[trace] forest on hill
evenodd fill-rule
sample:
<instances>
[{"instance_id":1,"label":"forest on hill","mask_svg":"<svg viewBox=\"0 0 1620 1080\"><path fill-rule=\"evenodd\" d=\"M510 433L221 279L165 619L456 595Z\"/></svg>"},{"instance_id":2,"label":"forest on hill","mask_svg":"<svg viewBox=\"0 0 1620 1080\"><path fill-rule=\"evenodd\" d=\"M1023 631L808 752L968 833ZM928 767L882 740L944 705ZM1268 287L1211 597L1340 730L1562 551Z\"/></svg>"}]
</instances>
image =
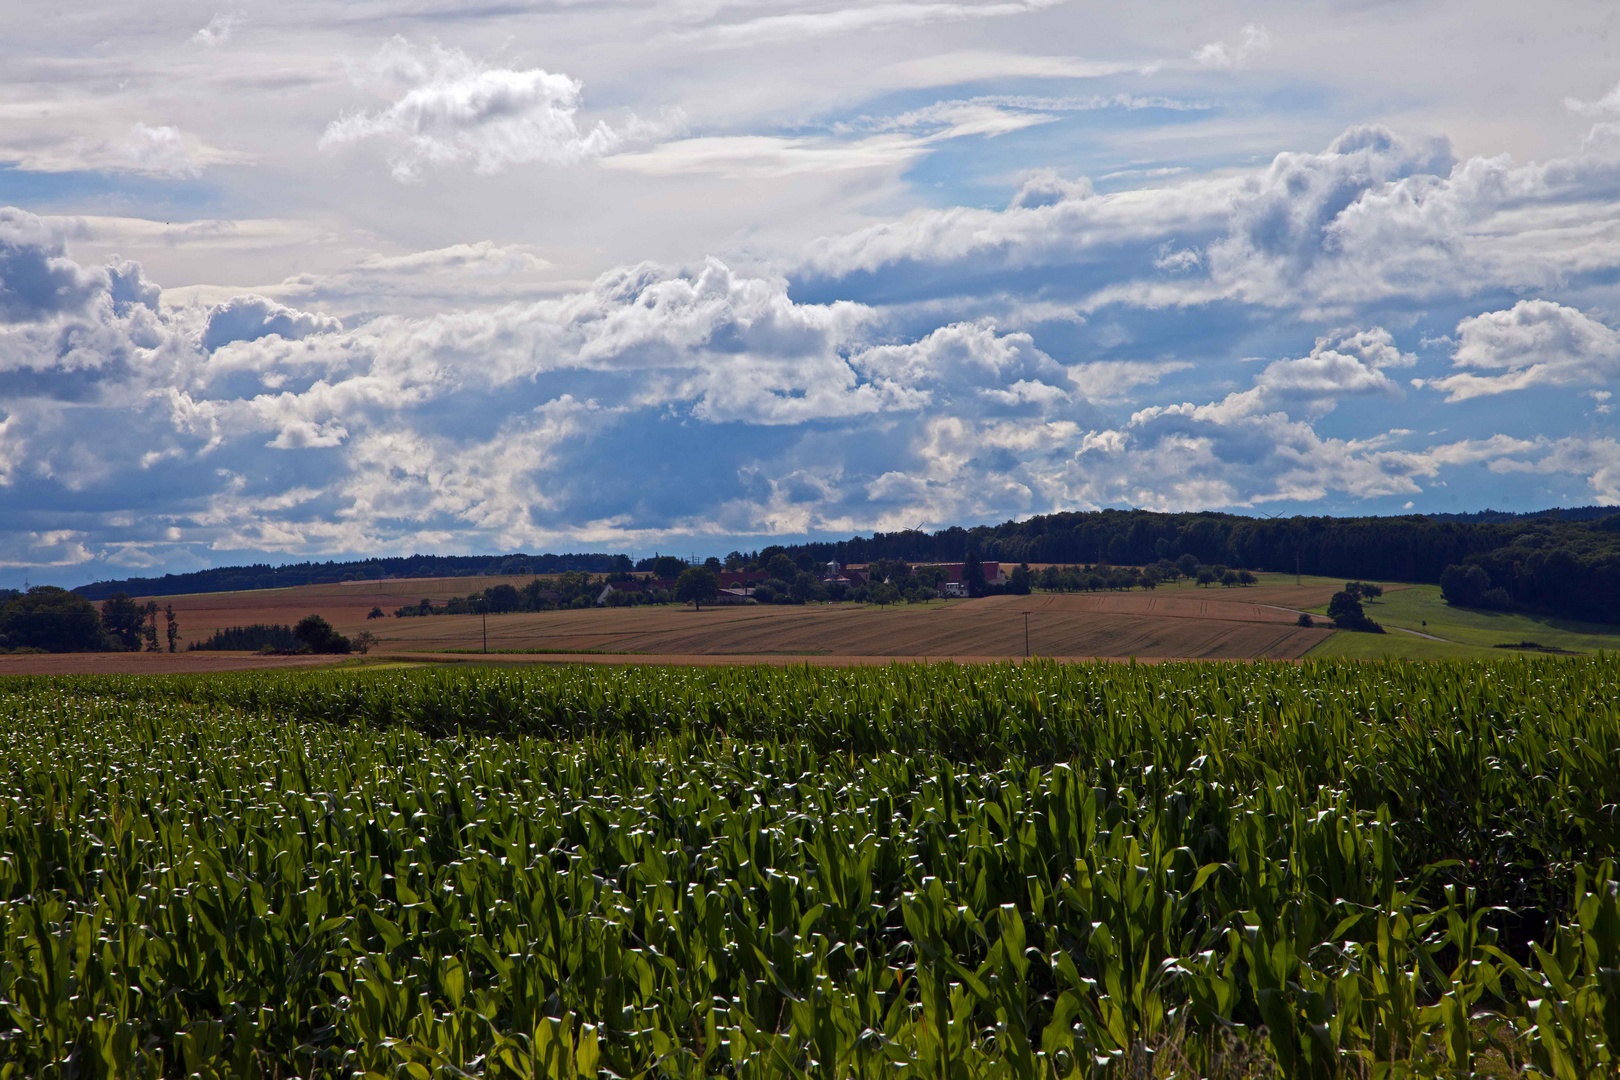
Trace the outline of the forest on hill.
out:
<instances>
[{"instance_id":1,"label":"forest on hill","mask_svg":"<svg viewBox=\"0 0 1620 1080\"><path fill-rule=\"evenodd\" d=\"M1204 564L1355 579L1439 583L1448 567L1479 568L1462 603L1489 595L1496 605L1598 622L1620 622L1620 507L1584 507L1522 516L1493 511L1470 514L1385 517L1255 517L1222 513L1160 513L1136 509L1057 513L993 525L881 533L846 540L770 546L740 558L762 561L781 551L806 568L814 563L862 564L882 559L954 563L970 553L999 562L1142 565L1190 554ZM74 590L92 600L120 592L141 596L251 589L389 577L468 576L482 574L608 573L632 569L627 556L604 554L517 554L486 556L424 556L273 566L228 567L163 577L101 582Z\"/></svg>"},{"instance_id":2,"label":"forest on hill","mask_svg":"<svg viewBox=\"0 0 1620 1080\"><path fill-rule=\"evenodd\" d=\"M857 564L881 558L920 561L958 561L967 552L1005 563L1101 563L1136 566L1189 553L1205 564L1356 579L1438 583L1448 566L1478 566L1489 577L1489 589L1502 589L1511 607L1592 621L1620 622L1620 508L1584 508L1567 518L1551 513L1472 521L1427 516L1258 518L1218 513L1158 513L1133 509L1051 514L970 529L952 528L930 533L912 530L832 543L812 543L784 548L792 556Z\"/></svg>"}]
</instances>

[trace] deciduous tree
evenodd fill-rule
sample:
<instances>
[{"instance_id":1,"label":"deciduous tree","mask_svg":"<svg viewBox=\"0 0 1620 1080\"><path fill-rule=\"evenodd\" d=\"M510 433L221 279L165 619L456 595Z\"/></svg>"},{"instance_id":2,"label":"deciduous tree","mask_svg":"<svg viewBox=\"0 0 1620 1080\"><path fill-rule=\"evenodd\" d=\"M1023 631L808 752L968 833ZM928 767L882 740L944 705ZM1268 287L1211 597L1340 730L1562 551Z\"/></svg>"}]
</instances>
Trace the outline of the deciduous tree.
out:
<instances>
[{"instance_id":1,"label":"deciduous tree","mask_svg":"<svg viewBox=\"0 0 1620 1080\"><path fill-rule=\"evenodd\" d=\"M64 652L105 651L110 646L95 607L80 595L52 586L35 586L26 593L12 598L0 611L0 648L33 648L55 653Z\"/></svg>"},{"instance_id":2,"label":"deciduous tree","mask_svg":"<svg viewBox=\"0 0 1620 1080\"><path fill-rule=\"evenodd\" d=\"M144 609L124 592L118 592L104 600L101 606L101 623L113 648L125 651L140 651L143 639L142 627L145 621Z\"/></svg>"},{"instance_id":3,"label":"deciduous tree","mask_svg":"<svg viewBox=\"0 0 1620 1080\"><path fill-rule=\"evenodd\" d=\"M718 578L715 572L704 566L686 568L677 580L675 590L677 598L683 602L691 602L700 611L702 602L715 600L719 594Z\"/></svg>"}]
</instances>

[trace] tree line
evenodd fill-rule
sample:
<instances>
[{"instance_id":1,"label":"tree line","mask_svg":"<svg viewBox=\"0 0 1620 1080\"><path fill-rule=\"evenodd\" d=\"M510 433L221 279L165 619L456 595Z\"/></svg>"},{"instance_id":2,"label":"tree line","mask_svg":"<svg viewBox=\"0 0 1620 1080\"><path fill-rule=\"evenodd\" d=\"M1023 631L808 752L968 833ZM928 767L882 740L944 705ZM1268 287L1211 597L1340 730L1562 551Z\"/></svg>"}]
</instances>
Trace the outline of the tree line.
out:
<instances>
[{"instance_id":1,"label":"tree line","mask_svg":"<svg viewBox=\"0 0 1620 1080\"><path fill-rule=\"evenodd\" d=\"M390 557L351 561L307 562L276 566L265 564L225 567L157 577L104 581L77 587L74 591L94 602L120 592L132 595L185 595L209 592L237 591L394 578L445 577L494 575L553 574L574 571L605 573L633 568L628 556L600 553L552 554L515 554L480 556L439 556L418 554L407 557Z\"/></svg>"},{"instance_id":2,"label":"tree line","mask_svg":"<svg viewBox=\"0 0 1620 1080\"><path fill-rule=\"evenodd\" d=\"M0 653L39 653L143 651L175 653L179 636L178 622L172 604L160 609L156 601L139 602L120 592L109 597L98 608L80 594L52 586L37 586L26 591L0 590Z\"/></svg>"},{"instance_id":3,"label":"tree line","mask_svg":"<svg viewBox=\"0 0 1620 1080\"><path fill-rule=\"evenodd\" d=\"M317 614L310 614L294 626L279 624L258 624L218 629L209 638L190 643L187 651L255 651L270 655L331 654L367 653L378 639L369 631L362 631L352 639L341 634L325 619Z\"/></svg>"},{"instance_id":4,"label":"tree line","mask_svg":"<svg viewBox=\"0 0 1620 1080\"><path fill-rule=\"evenodd\" d=\"M1216 513L1169 514L1132 510L1053 514L969 529L955 527L930 533L914 530L839 541L786 546L778 549L806 561L869 562L873 560L960 561L966 552L1003 562L1145 566L1189 554L1204 565L1343 578L1439 583L1449 567L1461 567L1472 587L1447 592L1453 602L1487 604L1592 621L1620 622L1620 512L1597 516L1587 507L1575 521L1554 516L1510 517L1493 515L1489 521L1449 520L1431 516L1339 518L1321 516L1266 519Z\"/></svg>"}]
</instances>

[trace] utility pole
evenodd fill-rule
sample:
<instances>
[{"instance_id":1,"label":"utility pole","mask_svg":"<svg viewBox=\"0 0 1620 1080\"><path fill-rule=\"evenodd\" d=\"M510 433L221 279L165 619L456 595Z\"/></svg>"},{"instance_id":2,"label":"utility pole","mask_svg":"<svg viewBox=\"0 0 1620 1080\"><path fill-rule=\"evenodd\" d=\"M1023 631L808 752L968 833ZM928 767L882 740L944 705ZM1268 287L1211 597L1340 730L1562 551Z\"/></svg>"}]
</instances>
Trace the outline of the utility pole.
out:
<instances>
[{"instance_id":1,"label":"utility pole","mask_svg":"<svg viewBox=\"0 0 1620 1080\"><path fill-rule=\"evenodd\" d=\"M1024 611L1021 613L1024 618L1025 654L1026 658L1030 657L1029 625L1028 621L1030 612Z\"/></svg>"},{"instance_id":2,"label":"utility pole","mask_svg":"<svg viewBox=\"0 0 1620 1080\"><path fill-rule=\"evenodd\" d=\"M481 600L479 605L482 617L483 637L483 653L487 655L487 601Z\"/></svg>"}]
</instances>

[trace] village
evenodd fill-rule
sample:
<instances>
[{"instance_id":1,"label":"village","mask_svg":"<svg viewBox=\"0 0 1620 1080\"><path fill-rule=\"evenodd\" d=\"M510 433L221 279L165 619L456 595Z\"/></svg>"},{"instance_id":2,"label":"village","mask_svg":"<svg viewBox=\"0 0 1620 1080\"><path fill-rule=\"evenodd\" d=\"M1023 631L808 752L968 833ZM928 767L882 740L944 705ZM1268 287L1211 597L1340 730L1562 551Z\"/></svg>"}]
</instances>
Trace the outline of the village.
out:
<instances>
[{"instance_id":1,"label":"village","mask_svg":"<svg viewBox=\"0 0 1620 1080\"><path fill-rule=\"evenodd\" d=\"M885 591L893 589L895 599L967 598L980 586L999 590L1011 581L999 562L911 563L887 560L865 565L842 565L833 560L802 571L785 556L775 556L789 565L772 565L759 569L731 569L708 567L717 579L718 595L706 602L720 605L804 600L888 602ZM595 599L599 606L619 606L630 597L647 597L641 602L660 602L653 596L676 596L678 577L625 575L607 580ZM978 580L972 580L975 566L978 570Z\"/></svg>"}]
</instances>

